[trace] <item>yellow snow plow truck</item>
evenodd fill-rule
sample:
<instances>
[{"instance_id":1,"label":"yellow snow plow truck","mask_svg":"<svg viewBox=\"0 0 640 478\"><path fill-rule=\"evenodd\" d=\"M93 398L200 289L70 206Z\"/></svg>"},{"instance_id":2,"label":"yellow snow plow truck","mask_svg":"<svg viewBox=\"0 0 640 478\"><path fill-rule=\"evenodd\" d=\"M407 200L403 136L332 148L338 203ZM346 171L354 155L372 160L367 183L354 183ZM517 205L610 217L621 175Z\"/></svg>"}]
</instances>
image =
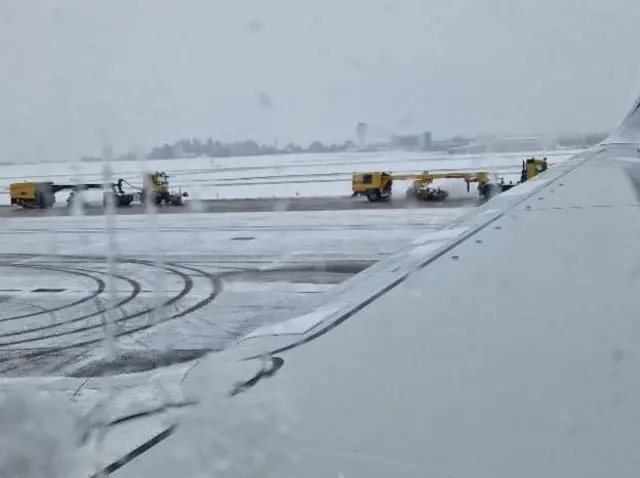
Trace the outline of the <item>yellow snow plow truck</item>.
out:
<instances>
[{"instance_id":1,"label":"yellow snow plow truck","mask_svg":"<svg viewBox=\"0 0 640 478\"><path fill-rule=\"evenodd\" d=\"M386 201L391 200L393 180L414 180L411 186L407 191L407 197L423 201L442 201L448 197L448 192L440 188L432 188L433 180L442 179L463 179L466 183L469 192L471 183L478 183L478 190L480 195L488 198L493 195L494 190L499 189L498 185L490 181L490 176L487 171L467 172L443 172L431 173L425 171L421 173L395 174L388 172L353 173L352 180L352 197L359 196L365 196L371 202Z\"/></svg>"},{"instance_id":2,"label":"yellow snow plow truck","mask_svg":"<svg viewBox=\"0 0 640 478\"><path fill-rule=\"evenodd\" d=\"M156 171L151 173L146 174L143 179L143 188L140 196L140 200L143 204L150 203L154 203L157 205L165 204L176 205L183 205L183 198L188 197L188 193L180 190L176 193L171 191L169 187L169 176L163 171Z\"/></svg>"},{"instance_id":3,"label":"yellow snow plow truck","mask_svg":"<svg viewBox=\"0 0 640 478\"><path fill-rule=\"evenodd\" d=\"M67 200L67 206L77 200L77 191L103 189L103 204L107 206L109 199L113 198L115 207L126 207L137 201L143 204L152 203L156 204L183 205L183 199L190 195L180 189L176 192L172 192L169 187L169 177L164 171L156 171L144 175L142 188L131 185L125 179L119 179L115 182L110 184L95 183L75 184L57 184L51 181L34 182L27 181L10 184L9 191L11 204L31 209L46 209L52 207L56 202L56 193L63 191L71 191ZM127 185L132 192L125 191L122 185Z\"/></svg>"}]
</instances>

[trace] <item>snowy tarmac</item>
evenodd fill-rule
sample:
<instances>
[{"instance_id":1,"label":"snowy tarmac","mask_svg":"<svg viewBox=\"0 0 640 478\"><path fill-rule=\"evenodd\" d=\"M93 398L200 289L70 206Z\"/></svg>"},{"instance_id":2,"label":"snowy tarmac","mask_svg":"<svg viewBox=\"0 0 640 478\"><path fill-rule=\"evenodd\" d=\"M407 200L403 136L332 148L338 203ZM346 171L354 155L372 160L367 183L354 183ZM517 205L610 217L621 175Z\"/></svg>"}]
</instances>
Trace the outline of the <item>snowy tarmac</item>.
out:
<instances>
[{"instance_id":1,"label":"snowy tarmac","mask_svg":"<svg viewBox=\"0 0 640 478\"><path fill-rule=\"evenodd\" d=\"M223 349L255 328L276 322L315 293L321 293L390 254L423 232L434 231L460 216L466 209L449 207L438 209L381 210L204 214L141 216L117 216L115 230L115 275L111 284L106 259L110 247L105 228L106 217L91 216L2 219L0 266L0 374L6 377L54 375L87 376L144 370L175 361L189 360L210 351ZM107 317L113 320L118 346L129 351L127 360L107 368L100 361Z\"/></svg>"},{"instance_id":2,"label":"snowy tarmac","mask_svg":"<svg viewBox=\"0 0 640 478\"><path fill-rule=\"evenodd\" d=\"M461 194L442 202L422 202L407 200L403 197L395 198L391 201L372 204L366 198L338 197L291 198L261 198L239 199L201 200L188 202L183 206L162 206L156 210L160 214L208 213L247 212L322 211L374 210L385 209L430 208L452 208L478 206L483 200L473 191L466 194ZM16 206L0 206L0 217L24 217L69 216L79 213L58 203L54 208L45 210L37 209L26 209ZM146 209L140 203L115 210L118 215L133 215L144 214ZM101 204L87 203L81 213L85 215L104 215L104 209Z\"/></svg>"}]
</instances>

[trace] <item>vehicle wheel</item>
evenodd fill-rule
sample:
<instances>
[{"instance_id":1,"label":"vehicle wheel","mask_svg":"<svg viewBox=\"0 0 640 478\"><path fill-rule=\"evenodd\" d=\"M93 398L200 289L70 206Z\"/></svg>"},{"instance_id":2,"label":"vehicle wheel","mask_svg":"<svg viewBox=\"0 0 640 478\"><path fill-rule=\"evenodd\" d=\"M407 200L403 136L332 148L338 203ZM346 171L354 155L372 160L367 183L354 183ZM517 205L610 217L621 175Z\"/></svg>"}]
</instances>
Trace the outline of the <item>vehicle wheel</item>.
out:
<instances>
[{"instance_id":1,"label":"vehicle wheel","mask_svg":"<svg viewBox=\"0 0 640 478\"><path fill-rule=\"evenodd\" d=\"M131 205L133 198L131 195L127 194L125 195L120 195L118 198L118 206L122 207L126 207Z\"/></svg>"},{"instance_id":2,"label":"vehicle wheel","mask_svg":"<svg viewBox=\"0 0 640 478\"><path fill-rule=\"evenodd\" d=\"M380 200L381 196L381 194L379 190L373 189L371 189L367 191L366 196L367 194L367 199L371 202L376 202Z\"/></svg>"},{"instance_id":3,"label":"vehicle wheel","mask_svg":"<svg viewBox=\"0 0 640 478\"><path fill-rule=\"evenodd\" d=\"M484 198L488 200L495 196L499 193L499 188L496 184L488 183L490 184L485 184L482 189L481 193Z\"/></svg>"}]
</instances>

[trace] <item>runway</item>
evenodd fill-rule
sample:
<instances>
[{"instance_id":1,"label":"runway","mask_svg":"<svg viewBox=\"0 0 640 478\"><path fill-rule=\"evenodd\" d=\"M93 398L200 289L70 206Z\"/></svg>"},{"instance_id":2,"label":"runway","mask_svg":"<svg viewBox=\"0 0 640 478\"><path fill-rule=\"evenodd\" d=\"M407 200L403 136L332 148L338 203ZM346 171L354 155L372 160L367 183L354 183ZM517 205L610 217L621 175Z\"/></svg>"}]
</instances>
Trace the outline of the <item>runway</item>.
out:
<instances>
[{"instance_id":1,"label":"runway","mask_svg":"<svg viewBox=\"0 0 640 478\"><path fill-rule=\"evenodd\" d=\"M472 193L467 196L452 198L442 202L423 202L411 201L401 198L386 202L371 203L363 198L339 197L313 198L304 198L238 199L229 199L192 201L182 206L163 206L156 209L159 214L210 213L249 212L321 211L378 210L427 208L431 209L469 207L476 206L482 203L482 199ZM0 217L30 217L53 216L69 216L75 214L71 209L59 204L55 207L47 210L33 209L25 209L15 206L0 206ZM120 215L136 215L145 213L146 208L139 204L135 204L128 207L116 209L116 213ZM91 216L104 214L104 208L100 205L89 204L84 207L83 215Z\"/></svg>"}]
</instances>

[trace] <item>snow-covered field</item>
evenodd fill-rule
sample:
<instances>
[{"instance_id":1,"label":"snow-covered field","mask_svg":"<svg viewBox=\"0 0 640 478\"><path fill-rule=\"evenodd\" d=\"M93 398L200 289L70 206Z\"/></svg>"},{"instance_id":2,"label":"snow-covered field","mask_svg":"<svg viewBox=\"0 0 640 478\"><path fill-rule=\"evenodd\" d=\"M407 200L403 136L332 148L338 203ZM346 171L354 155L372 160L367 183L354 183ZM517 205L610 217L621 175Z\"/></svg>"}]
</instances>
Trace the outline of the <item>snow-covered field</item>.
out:
<instances>
[{"instance_id":1,"label":"snow-covered field","mask_svg":"<svg viewBox=\"0 0 640 478\"><path fill-rule=\"evenodd\" d=\"M504 174L509 179L517 180L522 160L527 157L548 157L550 164L560 162L576 152L569 150L560 151L511 153L505 154L451 155L399 152L316 154L269 156L246 158L194 158L182 160L151 160L135 162L113 162L112 166L114 178L123 178L135 185L140 185L142 171L156 169L163 170L169 174L172 188L187 190L196 199L226 199L272 197L313 197L350 195L351 172L384 170L398 173L443 170L471 170L486 169ZM49 163L22 165L0 166L0 190L3 194L1 204L8 203L8 188L10 183L26 180L42 181L49 180L59 183L82 182L101 182L103 163ZM64 194L60 193L59 201L64 202ZM93 193L97 199L101 199L100 193Z\"/></svg>"}]
</instances>

